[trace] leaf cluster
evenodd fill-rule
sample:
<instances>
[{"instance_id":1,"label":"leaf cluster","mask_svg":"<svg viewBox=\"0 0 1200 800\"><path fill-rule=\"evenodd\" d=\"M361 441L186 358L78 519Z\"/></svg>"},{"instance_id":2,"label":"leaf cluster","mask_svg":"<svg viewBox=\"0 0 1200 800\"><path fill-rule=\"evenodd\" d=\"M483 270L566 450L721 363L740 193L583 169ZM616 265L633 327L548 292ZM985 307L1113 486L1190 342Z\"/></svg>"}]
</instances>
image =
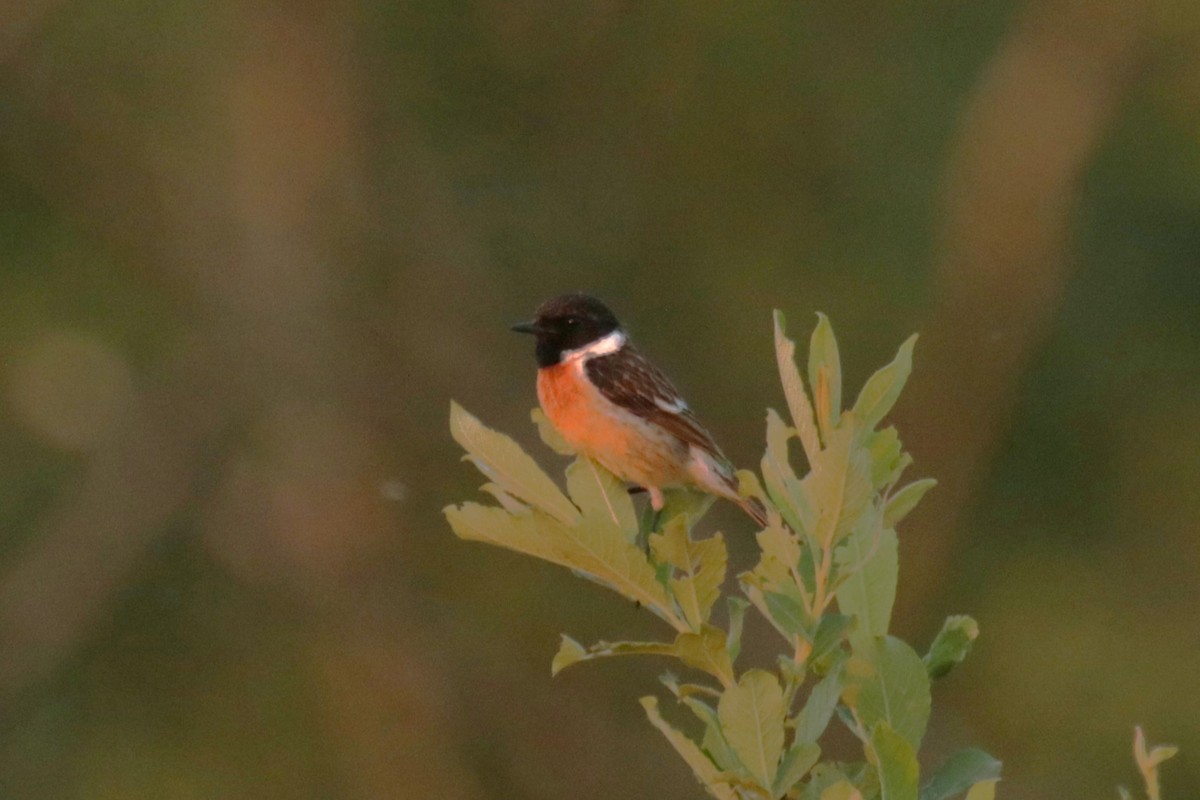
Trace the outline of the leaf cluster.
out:
<instances>
[{"instance_id":1,"label":"leaf cluster","mask_svg":"<svg viewBox=\"0 0 1200 800\"><path fill-rule=\"evenodd\" d=\"M703 537L695 531L712 499L683 491L671 493L658 521L640 519L623 483L594 462L578 456L566 470L565 492L510 438L485 426L455 403L451 408L451 433L489 482L482 487L497 504L464 503L444 510L455 533L559 564L638 603L666 623L668 634L658 641L605 641L586 646L565 635L552 662L552 673L590 659L646 654L675 660L691 677L685 682L668 672L662 679L674 701L692 720L686 731L663 716L657 696L642 697L644 711L712 797L728 800L799 798L806 800L940 800L965 795L972 800L989 800L999 773L999 762L975 748L957 753L921 785L917 756L930 714L932 682L964 659L979 631L968 616L950 617L924 656L888 631L898 580L898 525L936 482L929 479L901 482L910 461L893 426L880 427L911 373L915 335L902 345L893 361L870 377L849 409L842 407L842 374L837 342L830 323L822 314L810 339L805 382L779 312L775 315L775 348L790 421L769 409L766 420L766 445L759 472L739 472L742 494L758 498L768 511L768 524L757 533L758 562L736 576L738 592L721 598L729 567L725 540L719 532ZM774 669L737 669L744 619L751 608L776 631L783 645ZM864 758L852 764L822 759L821 739L836 720L860 740ZM533 413L545 442L558 452L570 452L538 412ZM714 610L724 605L724 626L714 621Z\"/></svg>"}]
</instances>

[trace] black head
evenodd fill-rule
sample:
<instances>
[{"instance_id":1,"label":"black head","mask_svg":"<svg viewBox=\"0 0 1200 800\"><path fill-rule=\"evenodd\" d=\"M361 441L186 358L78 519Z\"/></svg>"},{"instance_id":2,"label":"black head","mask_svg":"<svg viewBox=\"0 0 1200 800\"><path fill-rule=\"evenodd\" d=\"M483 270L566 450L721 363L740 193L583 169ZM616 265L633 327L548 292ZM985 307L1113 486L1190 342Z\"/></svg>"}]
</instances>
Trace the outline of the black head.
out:
<instances>
[{"instance_id":1,"label":"black head","mask_svg":"<svg viewBox=\"0 0 1200 800\"><path fill-rule=\"evenodd\" d=\"M616 318L606 306L594 297L581 293L560 295L539 306L534 321L513 326L514 331L534 334L537 340L536 351L537 360L540 367L547 367L559 363L563 352L583 347L611 333L620 327Z\"/></svg>"}]
</instances>

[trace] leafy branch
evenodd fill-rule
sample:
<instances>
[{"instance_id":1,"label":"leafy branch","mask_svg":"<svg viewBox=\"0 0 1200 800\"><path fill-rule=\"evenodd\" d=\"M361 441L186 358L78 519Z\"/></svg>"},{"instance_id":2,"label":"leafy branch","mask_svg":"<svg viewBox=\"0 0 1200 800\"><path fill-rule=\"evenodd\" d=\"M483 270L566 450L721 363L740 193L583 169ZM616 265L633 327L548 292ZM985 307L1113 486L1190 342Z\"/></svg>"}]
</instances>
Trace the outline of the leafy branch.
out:
<instances>
[{"instance_id":1,"label":"leafy branch","mask_svg":"<svg viewBox=\"0 0 1200 800\"><path fill-rule=\"evenodd\" d=\"M951 757L920 787L917 755L931 711L930 682L964 659L979 631L970 617L951 617L924 657L888 632L898 579L898 525L935 483L930 478L900 484L910 461L894 427L880 427L911 373L915 335L902 345L893 361L870 377L850 408L843 408L840 356L831 324L822 314L810 339L805 384L780 312L775 314L775 350L790 421L769 409L766 420L766 446L759 473L739 472L742 493L762 501L769 523L757 533L759 560L736 578L741 595L726 596L726 626L713 622L728 572L727 548L720 532L702 538L695 532L712 499L684 491L672 492L657 527L640 520L624 485L596 463L578 456L566 470L565 492L512 439L487 427L455 403L451 407L451 433L489 482L482 487L499 505L464 503L444 510L455 533L559 564L634 601L661 619L671 632L660 641L613 641L586 646L565 635L552 663L553 674L582 661L626 655L647 655L674 659L698 676L687 684L668 673L662 680L679 706L691 714L697 735L688 735L662 716L656 696L641 698L647 715L712 796L726 800L882 798L888 800L942 800L966 794L973 800L990 797L1001 765L982 751L967 748ZM753 606L787 644L774 670L737 668L744 614ZM863 761L848 764L822 760L820 741L835 718L861 741ZM533 414L543 438L557 453L571 452L539 413ZM800 469L790 450L795 438L807 469Z\"/></svg>"},{"instance_id":2,"label":"leafy branch","mask_svg":"<svg viewBox=\"0 0 1200 800\"><path fill-rule=\"evenodd\" d=\"M1148 749L1145 737L1141 727L1135 727L1133 750L1134 759L1142 778L1147 800L1161 800L1158 770L1160 764L1173 757L1178 753L1178 748L1172 745L1159 745ZM1118 791L1122 800L1132 800L1132 793L1124 787L1119 787Z\"/></svg>"}]
</instances>

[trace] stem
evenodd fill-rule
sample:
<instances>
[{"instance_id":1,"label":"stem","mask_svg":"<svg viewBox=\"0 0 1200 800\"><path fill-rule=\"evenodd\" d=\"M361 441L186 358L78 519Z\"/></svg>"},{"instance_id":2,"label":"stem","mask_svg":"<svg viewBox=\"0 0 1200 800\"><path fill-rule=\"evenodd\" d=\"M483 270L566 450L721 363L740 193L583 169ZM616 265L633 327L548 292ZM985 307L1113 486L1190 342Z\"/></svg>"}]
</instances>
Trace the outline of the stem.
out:
<instances>
[{"instance_id":1,"label":"stem","mask_svg":"<svg viewBox=\"0 0 1200 800\"><path fill-rule=\"evenodd\" d=\"M794 661L798 664L804 664L812 651L812 646L810 642L802 636L797 635L795 638Z\"/></svg>"},{"instance_id":2,"label":"stem","mask_svg":"<svg viewBox=\"0 0 1200 800\"><path fill-rule=\"evenodd\" d=\"M828 605L829 600L827 596L828 580L832 567L832 554L833 548L830 543L822 546L822 559L821 564L816 573L816 585L813 604L814 608L814 616L819 617Z\"/></svg>"}]
</instances>

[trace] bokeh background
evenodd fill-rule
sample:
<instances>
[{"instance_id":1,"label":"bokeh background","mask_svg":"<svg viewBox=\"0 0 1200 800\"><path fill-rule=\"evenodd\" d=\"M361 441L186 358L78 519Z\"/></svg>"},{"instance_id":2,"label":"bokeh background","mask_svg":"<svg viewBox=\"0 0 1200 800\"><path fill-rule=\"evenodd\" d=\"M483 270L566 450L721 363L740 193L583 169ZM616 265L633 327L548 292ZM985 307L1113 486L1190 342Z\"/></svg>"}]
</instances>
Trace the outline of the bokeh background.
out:
<instances>
[{"instance_id":1,"label":"bokeh background","mask_svg":"<svg viewBox=\"0 0 1200 800\"><path fill-rule=\"evenodd\" d=\"M588 639L656 634L656 625L623 602L552 568L452 538L439 509L474 495L480 479L459 457L445 426L450 397L552 461L527 420L534 401L531 343L506 331L551 293L584 288L605 298L682 388L737 462L758 463L765 406L784 406L773 367L769 310L781 307L802 340L820 309L834 320L852 388L919 330L915 378L894 417L922 473L942 482L901 531L902 580L895 629L923 648L948 612L975 614L984 632L968 664L937 685L928 758L976 742L1005 760L1004 798L1113 797L1116 783L1136 784L1129 748L1133 724L1184 749L1164 770L1168 797L1200 796L1200 4L1187 0L1031 0L1027 2L783 2L457 1L7 0L0 7L0 792L9 798L697 798L699 788L645 720L634 698L655 689L659 663L606 663L548 678L560 630ZM735 509L711 517L734 540L734 566L750 564L749 527ZM750 657L768 652L768 631L749 629Z\"/></svg>"}]
</instances>

